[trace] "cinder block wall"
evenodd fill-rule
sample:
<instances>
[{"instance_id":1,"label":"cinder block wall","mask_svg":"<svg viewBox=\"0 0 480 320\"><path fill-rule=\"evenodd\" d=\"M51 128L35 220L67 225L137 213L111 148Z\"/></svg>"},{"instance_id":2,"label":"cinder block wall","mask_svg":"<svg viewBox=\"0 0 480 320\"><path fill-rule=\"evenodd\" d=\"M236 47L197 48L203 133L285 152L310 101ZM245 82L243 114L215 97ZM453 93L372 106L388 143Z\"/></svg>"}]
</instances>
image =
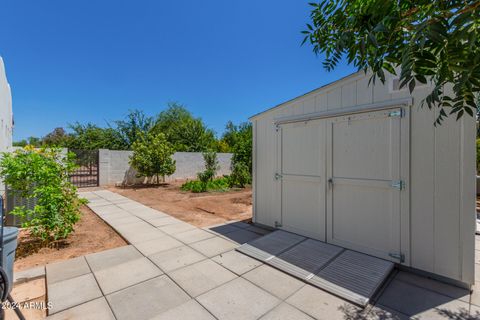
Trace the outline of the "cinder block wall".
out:
<instances>
[{"instance_id":1,"label":"cinder block wall","mask_svg":"<svg viewBox=\"0 0 480 320\"><path fill-rule=\"evenodd\" d=\"M136 178L136 170L129 165L129 161L132 151L123 151L99 149L99 165L100 173L99 182L100 186L120 184L132 184L145 182L145 178ZM204 170L204 162L202 153L192 152L176 152L173 157L176 162L176 170L173 175L166 177L166 181L172 181L197 178L197 173ZM217 158L221 169L217 172L218 176L227 175L231 173L230 169L232 153L218 153Z\"/></svg>"}]
</instances>

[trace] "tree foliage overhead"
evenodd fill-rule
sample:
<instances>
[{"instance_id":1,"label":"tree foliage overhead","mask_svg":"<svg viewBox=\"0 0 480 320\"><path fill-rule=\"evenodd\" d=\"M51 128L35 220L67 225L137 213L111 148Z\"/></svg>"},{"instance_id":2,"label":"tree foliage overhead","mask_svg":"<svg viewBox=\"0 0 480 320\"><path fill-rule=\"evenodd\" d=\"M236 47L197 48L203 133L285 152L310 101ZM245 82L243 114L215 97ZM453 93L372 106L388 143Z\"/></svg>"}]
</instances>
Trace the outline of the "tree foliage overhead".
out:
<instances>
[{"instance_id":1,"label":"tree foliage overhead","mask_svg":"<svg viewBox=\"0 0 480 320\"><path fill-rule=\"evenodd\" d=\"M143 111L135 109L136 110L131 110L124 120L118 120L114 122L116 126L115 130L119 136L122 141L125 148L130 149L134 142L141 136L146 133L150 131L153 126L153 118L145 115Z\"/></svg>"},{"instance_id":2,"label":"tree foliage overhead","mask_svg":"<svg viewBox=\"0 0 480 320\"><path fill-rule=\"evenodd\" d=\"M100 149L123 150L125 149L125 145L115 129L111 128L102 128L92 123L82 124L77 122L69 126L72 131L67 140L66 144L61 146L71 149L93 150Z\"/></svg>"},{"instance_id":3,"label":"tree foliage overhead","mask_svg":"<svg viewBox=\"0 0 480 320\"><path fill-rule=\"evenodd\" d=\"M253 142L252 124L248 122L240 123L238 126L229 121L226 126L222 139L229 147L228 151L233 153L232 163L238 163L240 162L246 165L247 168L250 173L252 172L252 140Z\"/></svg>"},{"instance_id":4,"label":"tree foliage overhead","mask_svg":"<svg viewBox=\"0 0 480 320\"><path fill-rule=\"evenodd\" d=\"M319 3L312 3L311 22L307 26L304 42L310 42L316 54L325 53L324 68L330 72L344 58L360 70L372 70L373 74L372 80L379 79L385 82L385 71L395 74L396 67L400 67L400 85L407 88L412 92L418 83L432 82L433 89L422 103L430 107L440 107L437 124L450 114L455 114L459 118L466 113L472 116L476 113L477 105L475 96L480 90L480 2L476 0L324 0ZM451 83L453 87L453 95L446 94L444 86Z\"/></svg>"},{"instance_id":5,"label":"tree foliage overhead","mask_svg":"<svg viewBox=\"0 0 480 320\"><path fill-rule=\"evenodd\" d=\"M167 139L174 147L176 151L191 152L201 152L215 149L216 143L215 133L205 125L200 118L195 118L183 105L176 103L169 103L168 108L160 113L157 118L154 126L152 130L154 132L160 132L164 133Z\"/></svg>"}]
</instances>

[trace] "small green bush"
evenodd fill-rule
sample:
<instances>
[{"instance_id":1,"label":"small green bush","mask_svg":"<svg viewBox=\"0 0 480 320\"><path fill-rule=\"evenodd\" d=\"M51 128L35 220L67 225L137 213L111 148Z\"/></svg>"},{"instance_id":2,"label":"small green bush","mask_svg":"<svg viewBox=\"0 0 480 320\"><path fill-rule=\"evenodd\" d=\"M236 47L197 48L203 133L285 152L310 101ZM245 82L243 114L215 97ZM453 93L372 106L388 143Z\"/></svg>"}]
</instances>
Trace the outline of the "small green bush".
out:
<instances>
[{"instance_id":1,"label":"small green bush","mask_svg":"<svg viewBox=\"0 0 480 320\"><path fill-rule=\"evenodd\" d=\"M139 139L133 143L132 147L133 153L130 158L130 165L136 169L139 177L156 177L156 184L160 183L160 175L165 183L165 177L173 174L176 169L176 163L172 156L175 152L172 145L167 140L163 133L155 134L151 133L140 135Z\"/></svg>"},{"instance_id":2,"label":"small green bush","mask_svg":"<svg viewBox=\"0 0 480 320\"><path fill-rule=\"evenodd\" d=\"M247 184L251 184L251 176L250 171L248 165L243 162L235 162L237 163L232 163L232 172L230 176L229 182L231 187L237 186L238 187L244 188Z\"/></svg>"},{"instance_id":3,"label":"small green bush","mask_svg":"<svg viewBox=\"0 0 480 320\"><path fill-rule=\"evenodd\" d=\"M59 149L49 148L35 149L29 145L12 153L3 153L0 162L0 176L13 192L26 199L34 198L38 201L33 209L27 209L23 206L17 207L11 213L29 219L23 223L23 227L30 228L32 236L41 238L44 242L66 238L74 229L74 225L80 218L80 205L86 201L78 198L76 189L69 180L69 174L75 169L74 154L63 155Z\"/></svg>"},{"instance_id":4,"label":"small green bush","mask_svg":"<svg viewBox=\"0 0 480 320\"><path fill-rule=\"evenodd\" d=\"M211 191L228 191L230 187L229 177L222 177L220 178L216 178L209 181L205 183L199 180L195 180L189 181L185 183L181 186L181 191L190 191L196 193Z\"/></svg>"}]
</instances>

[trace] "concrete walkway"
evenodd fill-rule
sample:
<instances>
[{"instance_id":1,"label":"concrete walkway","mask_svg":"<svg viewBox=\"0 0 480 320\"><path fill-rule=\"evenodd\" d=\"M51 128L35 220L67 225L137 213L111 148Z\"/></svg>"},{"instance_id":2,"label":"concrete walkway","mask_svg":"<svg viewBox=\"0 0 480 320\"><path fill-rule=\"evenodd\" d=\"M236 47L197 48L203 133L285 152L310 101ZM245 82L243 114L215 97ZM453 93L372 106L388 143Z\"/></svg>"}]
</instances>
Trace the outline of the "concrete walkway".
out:
<instances>
[{"instance_id":1,"label":"concrete walkway","mask_svg":"<svg viewBox=\"0 0 480 320\"><path fill-rule=\"evenodd\" d=\"M82 193L82 196L90 200L89 207L123 236L131 245L85 256L58 263L47 265L47 296L53 307L49 312L49 319L187 319L346 319L480 319L480 295L459 288L404 272L398 272L392 281L382 293L375 305L362 310L347 302L233 250L238 246L269 232L263 229L239 222L201 229L112 192L102 190Z\"/></svg>"}]
</instances>

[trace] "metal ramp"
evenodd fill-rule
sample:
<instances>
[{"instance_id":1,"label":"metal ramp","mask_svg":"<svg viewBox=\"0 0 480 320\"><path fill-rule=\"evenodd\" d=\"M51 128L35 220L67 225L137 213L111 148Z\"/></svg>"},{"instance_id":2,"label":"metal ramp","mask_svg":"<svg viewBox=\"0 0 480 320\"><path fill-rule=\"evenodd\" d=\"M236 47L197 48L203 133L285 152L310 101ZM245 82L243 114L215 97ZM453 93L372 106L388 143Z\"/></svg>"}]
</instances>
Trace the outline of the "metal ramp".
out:
<instances>
[{"instance_id":1,"label":"metal ramp","mask_svg":"<svg viewBox=\"0 0 480 320\"><path fill-rule=\"evenodd\" d=\"M240 246L236 250L272 266L304 281L361 306L366 306L393 269L394 263L361 253L345 249L340 247L287 232L279 230Z\"/></svg>"}]
</instances>

